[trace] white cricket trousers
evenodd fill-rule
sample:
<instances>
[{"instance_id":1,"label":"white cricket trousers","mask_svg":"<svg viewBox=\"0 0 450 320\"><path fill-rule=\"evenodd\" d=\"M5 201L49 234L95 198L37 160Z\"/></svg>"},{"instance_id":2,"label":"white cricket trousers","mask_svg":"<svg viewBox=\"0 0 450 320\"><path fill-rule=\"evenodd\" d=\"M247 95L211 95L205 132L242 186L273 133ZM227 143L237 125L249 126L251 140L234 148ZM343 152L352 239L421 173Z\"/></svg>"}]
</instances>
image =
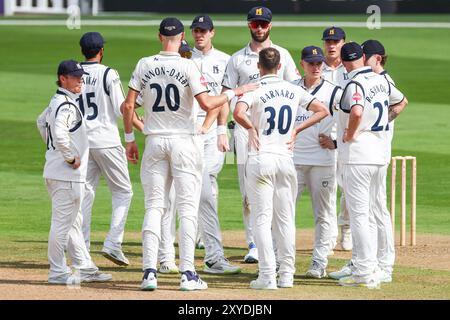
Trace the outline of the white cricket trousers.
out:
<instances>
[{"instance_id":1,"label":"white cricket trousers","mask_svg":"<svg viewBox=\"0 0 450 320\"><path fill-rule=\"evenodd\" d=\"M392 274L395 260L395 243L390 213L387 207L386 182L387 172L389 165L381 166L380 172L382 184L378 194L379 195L373 194L373 198L372 203L375 203L374 209L377 228L378 239L377 244L377 252L378 266L389 274Z\"/></svg>"},{"instance_id":2,"label":"white cricket trousers","mask_svg":"<svg viewBox=\"0 0 450 320\"><path fill-rule=\"evenodd\" d=\"M204 261L214 262L224 257L224 253L219 219L218 216L218 191L217 176L222 168L225 154L217 150L217 136L214 130L211 133L201 136L204 142L204 165L202 175L202 185L199 208L197 238L200 233L205 245L205 252ZM176 220L175 211L175 192L173 186L171 187L169 198L168 214L163 217L161 233L161 240L159 252L159 256L160 262L175 262L175 250L174 248Z\"/></svg>"},{"instance_id":3,"label":"white cricket trousers","mask_svg":"<svg viewBox=\"0 0 450 320\"><path fill-rule=\"evenodd\" d=\"M312 260L318 263L321 268L326 268L328 264L327 257L331 249L331 243L333 242L334 230L336 223L336 212L332 205L333 203L332 199L336 197L336 185L335 166L328 166L294 165L297 171L298 189L297 201L299 201L303 192L307 187L310 192L314 216L315 230L315 236Z\"/></svg>"},{"instance_id":4,"label":"white cricket trousers","mask_svg":"<svg viewBox=\"0 0 450 320\"><path fill-rule=\"evenodd\" d=\"M382 216L378 209L382 208L382 202L386 200L386 197L380 197L383 187L383 165L363 165L347 164L343 166L343 183L347 207L350 217L350 226L352 234L353 245L352 260L355 268L353 274L364 282L369 281L374 275L378 263L377 258L377 226L376 219Z\"/></svg>"},{"instance_id":5,"label":"white cricket trousers","mask_svg":"<svg viewBox=\"0 0 450 320\"><path fill-rule=\"evenodd\" d=\"M72 261L73 268L77 269L82 273L95 273L98 269L93 262L85 244L81 228L82 224L82 216L80 210L81 201L84 192L85 184L83 183L46 179L46 184L48 192L52 202L52 216L48 242L48 258L50 266L49 278L56 278L60 276L72 274L71 269L67 264L65 253L65 249Z\"/></svg>"},{"instance_id":6,"label":"white cricket trousers","mask_svg":"<svg viewBox=\"0 0 450 320\"><path fill-rule=\"evenodd\" d=\"M240 192L242 197L243 215L243 220L245 229L246 237L247 244L255 243L255 240L253 234L250 216L251 212L251 206L249 205L247 188L246 187L246 164L248 156L248 134L247 130L243 128L236 124L236 126L233 132L234 136L237 166L238 175Z\"/></svg>"},{"instance_id":7,"label":"white cricket trousers","mask_svg":"<svg viewBox=\"0 0 450 320\"><path fill-rule=\"evenodd\" d=\"M121 250L123 240L126 221L133 194L128 169L128 164L123 146L98 149L89 149L89 156L85 195L82 202L83 226L83 233L88 251L90 248L90 231L92 211L96 189L99 183L100 176L104 176L112 196L112 211L110 227L109 231L104 242L104 247L115 250Z\"/></svg>"},{"instance_id":8,"label":"white cricket trousers","mask_svg":"<svg viewBox=\"0 0 450 320\"><path fill-rule=\"evenodd\" d=\"M338 163L336 171L337 171L336 176L337 174L337 183L340 189L341 189L340 206L340 212L338 216L338 225L341 226L349 227L350 225L350 218L346 205L343 183L343 165Z\"/></svg>"},{"instance_id":9,"label":"white cricket trousers","mask_svg":"<svg viewBox=\"0 0 450 320\"><path fill-rule=\"evenodd\" d=\"M276 276L276 261L273 243L277 244L277 256L279 264L279 274L286 274L293 275L295 271L295 235L296 231L295 224L295 200L297 193L297 180L295 168L291 157L272 154L249 155L246 170L249 202L252 207L251 221L259 257L258 266L260 279L273 280Z\"/></svg>"},{"instance_id":10,"label":"white cricket trousers","mask_svg":"<svg viewBox=\"0 0 450 320\"><path fill-rule=\"evenodd\" d=\"M197 221L201 187L202 157L202 143L200 137L191 135L167 136L148 135L146 139L146 144L141 164L141 180L144 192L146 210L143 225L143 269L156 269L158 257L158 251L161 238L161 220L163 215L167 213L168 199L172 182L174 183L177 209L179 220L179 240L180 272L195 271L194 261L195 243L197 228Z\"/></svg>"}]
</instances>

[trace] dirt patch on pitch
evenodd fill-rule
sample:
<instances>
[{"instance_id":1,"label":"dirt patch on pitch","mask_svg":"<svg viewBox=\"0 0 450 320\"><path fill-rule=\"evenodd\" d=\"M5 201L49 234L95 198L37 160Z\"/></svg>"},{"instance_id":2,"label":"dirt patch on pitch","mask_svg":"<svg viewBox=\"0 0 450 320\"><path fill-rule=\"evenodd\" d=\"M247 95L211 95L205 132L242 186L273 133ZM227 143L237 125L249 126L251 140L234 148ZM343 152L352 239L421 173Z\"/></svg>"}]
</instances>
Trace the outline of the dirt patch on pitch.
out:
<instances>
[{"instance_id":1,"label":"dirt patch on pitch","mask_svg":"<svg viewBox=\"0 0 450 320\"><path fill-rule=\"evenodd\" d=\"M306 286L301 290L288 291L280 290L274 293L258 292L248 289L249 282L256 277L257 264L250 265L242 263L242 254L246 251L235 249L245 247L245 237L243 231L226 231L223 235L225 250L232 262L242 267L242 274L230 276L202 274L202 278L208 282L211 288L204 292L192 292L186 293L178 291L179 275L165 275L159 277L158 290L150 294L139 290L141 279L141 260L140 233L127 234L128 245L125 245L125 250L130 257L131 265L127 268L118 268L104 259L97 253L93 254L94 259L102 270L113 274L114 282L99 284L84 284L80 287L68 287L64 285L48 285L47 280L48 265L46 261L15 261L10 257L2 257L0 264L0 299L149 299L153 300L162 299L188 300L209 299L225 300L232 299L316 299L316 292L305 290ZM445 270L450 271L450 236L421 234L417 236L417 246L396 247L396 265L437 270ZM297 258L302 261L301 268L297 268L296 282L301 286L307 284L329 286L330 292L321 291L321 298L340 298L332 292L335 284L327 279L320 279L321 283L313 282L308 282L301 276L306 270L299 270L308 266L313 240L313 230L297 230ZM330 264L336 268L329 267L329 271L334 271L341 262L334 259L349 259L352 253L339 250L339 244L330 258ZM196 261L198 270L201 270L201 258Z\"/></svg>"}]
</instances>

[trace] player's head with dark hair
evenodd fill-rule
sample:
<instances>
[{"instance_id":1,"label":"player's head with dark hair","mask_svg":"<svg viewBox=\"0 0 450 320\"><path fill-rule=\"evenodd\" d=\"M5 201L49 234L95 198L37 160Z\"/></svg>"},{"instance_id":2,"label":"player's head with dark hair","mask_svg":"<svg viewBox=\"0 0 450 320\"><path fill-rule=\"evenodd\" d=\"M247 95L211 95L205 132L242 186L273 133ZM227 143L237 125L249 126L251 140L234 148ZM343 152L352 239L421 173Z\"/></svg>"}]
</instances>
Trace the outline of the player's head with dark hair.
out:
<instances>
[{"instance_id":1,"label":"player's head with dark hair","mask_svg":"<svg viewBox=\"0 0 450 320\"><path fill-rule=\"evenodd\" d=\"M259 52L259 59L258 66L260 70L261 75L276 73L279 68L280 64L280 54L278 50L274 48L270 47L264 49Z\"/></svg>"},{"instance_id":2,"label":"player's head with dark hair","mask_svg":"<svg viewBox=\"0 0 450 320\"><path fill-rule=\"evenodd\" d=\"M363 50L364 56L364 61L366 66L371 66L374 71L377 72L381 71L381 67L383 69L387 61L387 55L384 47L380 41L376 40L368 40L363 42L361 46Z\"/></svg>"},{"instance_id":3,"label":"player's head with dark hair","mask_svg":"<svg viewBox=\"0 0 450 320\"><path fill-rule=\"evenodd\" d=\"M80 40L80 45L82 53L87 60L95 58L100 52L104 52L102 50L104 46L104 42L105 42L101 34L97 32L88 32L83 35ZM102 53L100 59L101 62L102 57Z\"/></svg>"}]
</instances>

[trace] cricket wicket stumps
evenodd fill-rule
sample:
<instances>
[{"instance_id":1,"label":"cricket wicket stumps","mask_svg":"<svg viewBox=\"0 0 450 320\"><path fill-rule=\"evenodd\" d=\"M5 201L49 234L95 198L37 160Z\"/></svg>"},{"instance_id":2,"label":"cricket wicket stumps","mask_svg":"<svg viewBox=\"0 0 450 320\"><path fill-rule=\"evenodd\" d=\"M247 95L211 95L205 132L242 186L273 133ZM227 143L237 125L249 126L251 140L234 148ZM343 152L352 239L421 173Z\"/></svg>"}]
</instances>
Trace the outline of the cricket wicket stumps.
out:
<instances>
[{"instance_id":1,"label":"cricket wicket stumps","mask_svg":"<svg viewBox=\"0 0 450 320\"><path fill-rule=\"evenodd\" d=\"M396 208L395 210L396 202L396 182L397 160L401 160L401 223L400 246L406 246L406 190L407 189L406 182L406 176L407 160L411 160L411 220L410 243L411 247L416 245L416 171L417 167L416 162L416 157L410 156L396 156L391 159L391 188L390 211L394 237L395 239L395 218Z\"/></svg>"}]
</instances>

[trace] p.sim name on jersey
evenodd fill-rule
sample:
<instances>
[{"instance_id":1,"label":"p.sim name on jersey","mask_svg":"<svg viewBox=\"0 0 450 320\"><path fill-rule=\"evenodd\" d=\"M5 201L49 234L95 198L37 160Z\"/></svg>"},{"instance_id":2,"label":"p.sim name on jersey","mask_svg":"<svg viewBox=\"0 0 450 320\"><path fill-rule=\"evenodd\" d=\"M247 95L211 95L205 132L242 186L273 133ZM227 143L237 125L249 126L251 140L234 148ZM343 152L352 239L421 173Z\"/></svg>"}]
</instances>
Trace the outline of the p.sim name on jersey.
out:
<instances>
[{"instance_id":1,"label":"p.sim name on jersey","mask_svg":"<svg viewBox=\"0 0 450 320\"><path fill-rule=\"evenodd\" d=\"M292 92L290 92L287 90L280 89L282 90L271 90L263 96L260 96L261 101L264 103L265 103L269 100L274 98L281 97L287 98L292 100L293 98L294 100L295 94Z\"/></svg>"},{"instance_id":2,"label":"p.sim name on jersey","mask_svg":"<svg viewBox=\"0 0 450 320\"><path fill-rule=\"evenodd\" d=\"M370 104L372 100L376 94L380 93L384 93L388 94L389 90L384 86L380 84L381 85L376 85L370 88L365 98Z\"/></svg>"},{"instance_id":3,"label":"p.sim name on jersey","mask_svg":"<svg viewBox=\"0 0 450 320\"><path fill-rule=\"evenodd\" d=\"M152 79L159 76L169 76L177 80L182 86L187 87L188 85L188 80L179 72L174 69L166 70L166 67L162 66L161 67L157 67L153 69L148 70L144 75L143 79L142 80L142 85L141 90L144 89L145 85Z\"/></svg>"}]
</instances>

